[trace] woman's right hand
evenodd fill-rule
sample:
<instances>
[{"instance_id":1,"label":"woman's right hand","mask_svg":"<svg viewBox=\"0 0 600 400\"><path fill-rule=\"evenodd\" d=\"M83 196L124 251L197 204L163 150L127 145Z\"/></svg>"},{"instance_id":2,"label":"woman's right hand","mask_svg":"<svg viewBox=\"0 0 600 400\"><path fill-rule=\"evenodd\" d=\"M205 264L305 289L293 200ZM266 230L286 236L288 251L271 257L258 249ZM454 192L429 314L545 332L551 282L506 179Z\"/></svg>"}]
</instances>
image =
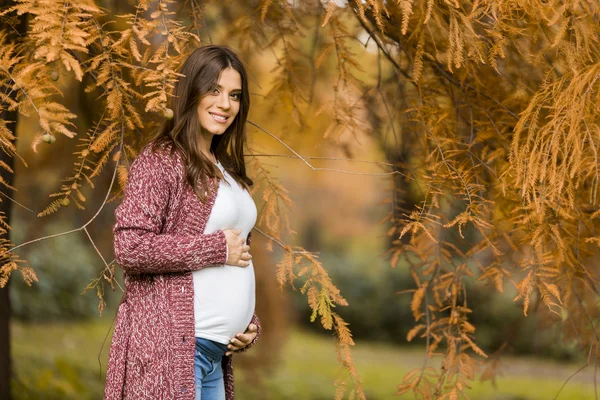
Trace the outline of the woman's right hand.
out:
<instances>
[{"instance_id":1,"label":"woman's right hand","mask_svg":"<svg viewBox=\"0 0 600 400\"><path fill-rule=\"evenodd\" d=\"M225 229L223 231L225 235L228 249L228 252L226 264L229 265L241 267L246 267L250 264L249 262L252 258L249 252L250 250L250 246L246 245L244 240L239 236L243 230L239 229Z\"/></svg>"}]
</instances>

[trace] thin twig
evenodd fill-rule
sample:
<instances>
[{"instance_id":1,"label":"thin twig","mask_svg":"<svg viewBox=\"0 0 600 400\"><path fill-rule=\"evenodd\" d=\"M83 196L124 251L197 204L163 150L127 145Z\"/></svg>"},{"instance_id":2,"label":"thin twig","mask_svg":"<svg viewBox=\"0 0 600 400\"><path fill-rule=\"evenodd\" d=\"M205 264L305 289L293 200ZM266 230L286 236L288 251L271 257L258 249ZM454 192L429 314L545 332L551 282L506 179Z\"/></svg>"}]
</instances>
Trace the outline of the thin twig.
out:
<instances>
[{"instance_id":1,"label":"thin twig","mask_svg":"<svg viewBox=\"0 0 600 400\"><path fill-rule=\"evenodd\" d=\"M30 98L28 93L21 86L10 73L10 72L1 65L0 66L0 67L8 76L19 90L24 94L31 104L40 118L41 118L41 114L40 114L39 110L31 98Z\"/></svg>"},{"instance_id":2,"label":"thin twig","mask_svg":"<svg viewBox=\"0 0 600 400\"><path fill-rule=\"evenodd\" d=\"M110 185L108 189L104 200L97 211L92 218L85 223L85 224L78 228L71 230L55 234L42 237L28 241L7 250L3 252L0 256L1 257L18 249L27 245L41 241L57 237L63 236L83 230L89 225L93 222L103 209L106 204L113 187L117 173L119 162L117 161L114 169L113 174ZM121 151L123 144L123 138L121 138L121 142L119 148L119 152Z\"/></svg>"},{"instance_id":3,"label":"thin twig","mask_svg":"<svg viewBox=\"0 0 600 400\"><path fill-rule=\"evenodd\" d=\"M564 381L559 390L556 394L554 398L554 400L556 400L563 389L569 381L572 378L579 373L588 366L588 363L585 364L572 374Z\"/></svg>"},{"instance_id":4,"label":"thin twig","mask_svg":"<svg viewBox=\"0 0 600 400\"><path fill-rule=\"evenodd\" d=\"M303 156L304 159L327 160L352 162L372 164L383 166L395 167L393 163L383 162L377 161L373 161L354 159L334 157L314 156ZM273 157L288 158L292 158L296 159L298 157L288 155L276 154L251 153L250 153L248 156L259 157Z\"/></svg>"},{"instance_id":5,"label":"thin twig","mask_svg":"<svg viewBox=\"0 0 600 400\"><path fill-rule=\"evenodd\" d=\"M100 379L102 382L102 368L101 357L102 351L107 341L109 335L113 327L117 317L118 313L115 313L115 315L107 332L103 341L97 358L99 365L99 373Z\"/></svg>"},{"instance_id":6,"label":"thin twig","mask_svg":"<svg viewBox=\"0 0 600 400\"><path fill-rule=\"evenodd\" d=\"M90 234L86 227L82 228L85 232L92 245L102 260L106 268L108 265L106 261L97 247Z\"/></svg>"},{"instance_id":7,"label":"thin twig","mask_svg":"<svg viewBox=\"0 0 600 400\"><path fill-rule=\"evenodd\" d=\"M282 248L283 249L286 247L284 243L277 239L269 235L256 226L252 229L258 232L266 238L272 241ZM303 251L291 251L291 254L310 254L315 255L319 254L317 252Z\"/></svg>"},{"instance_id":8,"label":"thin twig","mask_svg":"<svg viewBox=\"0 0 600 400\"><path fill-rule=\"evenodd\" d=\"M279 240L271 236L264 232L260 229L258 227L254 227L253 230L255 230L261 234L268 239L274 242L282 248L286 247L285 246L285 244Z\"/></svg>"},{"instance_id":9,"label":"thin twig","mask_svg":"<svg viewBox=\"0 0 600 400\"><path fill-rule=\"evenodd\" d=\"M192 9L192 13L194 20L194 26L201 44L202 44L202 39L201 39L199 27L198 22L196 17L195 4L195 0L191 0L190 2Z\"/></svg>"},{"instance_id":10,"label":"thin twig","mask_svg":"<svg viewBox=\"0 0 600 400\"><path fill-rule=\"evenodd\" d=\"M260 126L253 122L249 120L247 122L252 125L259 129L273 138L289 150L299 159L305 163L311 170L316 171L326 171L335 172L353 175L378 176L382 176L399 175L404 176L410 178L409 176L398 171L394 171L383 173L369 173L355 172L337 169L325 168L321 168L315 167L307 161L304 157L299 154L288 145L276 136Z\"/></svg>"},{"instance_id":11,"label":"thin twig","mask_svg":"<svg viewBox=\"0 0 600 400\"><path fill-rule=\"evenodd\" d=\"M25 206L14 199L3 192L0 191L0 195L4 196L16 204L25 209L29 211L34 213L35 211Z\"/></svg>"}]
</instances>

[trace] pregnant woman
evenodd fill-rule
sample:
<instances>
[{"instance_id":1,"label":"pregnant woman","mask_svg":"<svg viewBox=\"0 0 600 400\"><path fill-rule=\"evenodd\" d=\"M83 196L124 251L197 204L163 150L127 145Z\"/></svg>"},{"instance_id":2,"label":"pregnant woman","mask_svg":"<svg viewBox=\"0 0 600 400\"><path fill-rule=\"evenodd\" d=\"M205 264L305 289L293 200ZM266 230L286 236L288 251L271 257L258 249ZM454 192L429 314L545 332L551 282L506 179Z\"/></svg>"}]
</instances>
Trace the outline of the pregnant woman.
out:
<instances>
[{"instance_id":1,"label":"pregnant woman","mask_svg":"<svg viewBox=\"0 0 600 400\"><path fill-rule=\"evenodd\" d=\"M255 285L249 235L256 221L257 209L247 189L253 184L246 174L243 152L246 136L245 124L250 104L246 71L236 54L228 47L211 45L199 48L190 55L179 71L183 76L176 85L172 102L173 115L131 165L123 201L115 212L114 243L116 260L125 273L126 294L119 308L110 350L104 399L147 399L232 400L234 396L232 353L245 350L259 339L260 325L255 313Z\"/></svg>"}]
</instances>

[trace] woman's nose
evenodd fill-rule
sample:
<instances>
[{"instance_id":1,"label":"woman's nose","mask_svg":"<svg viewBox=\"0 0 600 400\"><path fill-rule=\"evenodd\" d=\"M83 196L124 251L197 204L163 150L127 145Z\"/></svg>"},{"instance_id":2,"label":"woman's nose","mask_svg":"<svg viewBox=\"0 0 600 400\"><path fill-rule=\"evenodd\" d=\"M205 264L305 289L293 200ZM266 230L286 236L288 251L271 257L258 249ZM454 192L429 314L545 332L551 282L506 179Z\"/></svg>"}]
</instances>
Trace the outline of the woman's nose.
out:
<instances>
[{"instance_id":1,"label":"woman's nose","mask_svg":"<svg viewBox=\"0 0 600 400\"><path fill-rule=\"evenodd\" d=\"M218 102L218 107L219 107L226 110L227 109L229 109L230 105L229 96L224 93L222 93L219 95Z\"/></svg>"}]
</instances>

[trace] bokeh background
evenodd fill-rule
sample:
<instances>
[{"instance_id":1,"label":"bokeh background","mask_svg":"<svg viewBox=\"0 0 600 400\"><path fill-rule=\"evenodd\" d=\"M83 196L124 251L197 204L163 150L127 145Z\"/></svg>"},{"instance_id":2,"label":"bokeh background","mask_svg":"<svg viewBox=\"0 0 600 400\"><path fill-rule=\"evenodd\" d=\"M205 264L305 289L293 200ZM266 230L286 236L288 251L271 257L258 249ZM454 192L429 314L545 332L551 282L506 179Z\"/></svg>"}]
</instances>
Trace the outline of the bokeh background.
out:
<instances>
[{"instance_id":1,"label":"bokeh background","mask_svg":"<svg viewBox=\"0 0 600 400\"><path fill-rule=\"evenodd\" d=\"M318 168L328 169L314 171L271 136L249 124L249 151L266 165L272 177L288 190L295 207L285 208L294 234L284 234L285 240L316 253L349 305L336 310L348 322L357 344L352 351L367 399L392 399L406 372L424 365L424 340L416 339L408 344L405 337L415 322L409 306L414 283L403 259L392 269L387 255L390 225L382 220L389 212L394 181L388 174L388 158L381 137L372 135L370 130L344 131L331 138L322 138L335 116L326 108L316 116L299 124L292 108L276 96L269 96L273 83L272 74L280 61L272 53L246 48L227 36L238 4L227 9L209 3L204 9L204 21L213 43L226 44L238 51L250 70L252 99L251 120L275 135ZM103 285L106 304L100 315L96 290L83 291L103 271L104 265L84 232L80 231L31 244L17 251L36 271L39 281L27 287L18 276L11 280L13 389L15 399L101 399L112 324L122 292L118 286ZM253 351L235 357L237 393L240 399L333 399L334 382L347 374L337 359L332 333L311 320L306 297L292 287L278 288L276 271L282 252L277 246L268 252L267 239L254 232L252 250L257 278L257 310L265 333ZM516 293L508 286L502 294L482 284L468 287L477 343L490 355L468 393L471 399L550 399L577 399L594 398L594 372L587 369L570 378L586 361L576 343L563 341L560 330L547 325L533 313L523 319L521 306L513 301ZM39 219L36 214L50 203L49 194L57 191L63 178L70 175L77 141L61 137L52 145L41 144L35 154L29 146L38 130L36 118L20 118L17 132L19 153L27 165L16 163L12 240L16 244L78 228L88 221L101 206L113 172L109 168L97 179L94 190L86 187L86 210L65 206L52 215ZM94 98L79 91L72 77L62 71L57 83L64 94L63 103L80 117L76 122L79 132L86 131L96 112ZM111 198L88 229L104 259L113 260L111 228L114 222L113 213L120 198ZM358 40L353 45L360 58L365 78L374 77L377 60L377 49ZM334 59L313 85L314 96L323 101L332 98L330 79L336 73ZM112 1L99 2L116 15L132 11L135 1ZM409 206L417 196L406 181L403 201ZM493 379L479 379L491 363L500 373ZM310 49L311 37L300 43ZM313 21L301 21L308 26L316 26ZM122 282L121 272L117 270L117 281ZM399 398L413 398L410 393Z\"/></svg>"}]
</instances>

